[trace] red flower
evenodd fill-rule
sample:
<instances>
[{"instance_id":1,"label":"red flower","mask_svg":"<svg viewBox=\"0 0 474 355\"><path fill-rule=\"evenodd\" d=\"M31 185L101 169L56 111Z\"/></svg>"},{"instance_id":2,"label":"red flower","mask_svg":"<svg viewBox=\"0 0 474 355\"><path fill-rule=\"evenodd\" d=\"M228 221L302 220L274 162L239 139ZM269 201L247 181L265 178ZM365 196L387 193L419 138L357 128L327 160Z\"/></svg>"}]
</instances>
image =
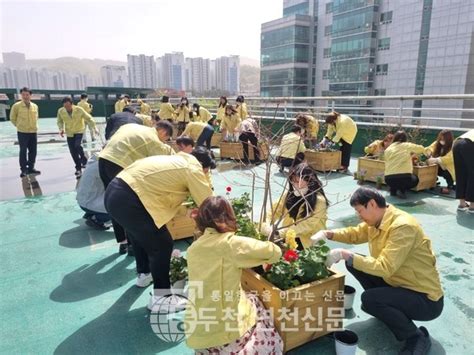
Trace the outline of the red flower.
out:
<instances>
[{"instance_id":1,"label":"red flower","mask_svg":"<svg viewBox=\"0 0 474 355\"><path fill-rule=\"evenodd\" d=\"M291 262L296 261L298 258L299 257L297 252L291 249L286 251L283 257L286 261Z\"/></svg>"},{"instance_id":2,"label":"red flower","mask_svg":"<svg viewBox=\"0 0 474 355\"><path fill-rule=\"evenodd\" d=\"M227 186L226 189L227 192L231 192L232 190L231 186Z\"/></svg>"},{"instance_id":3,"label":"red flower","mask_svg":"<svg viewBox=\"0 0 474 355\"><path fill-rule=\"evenodd\" d=\"M263 264L263 268L265 272L269 272L271 270L272 266L272 264Z\"/></svg>"}]
</instances>

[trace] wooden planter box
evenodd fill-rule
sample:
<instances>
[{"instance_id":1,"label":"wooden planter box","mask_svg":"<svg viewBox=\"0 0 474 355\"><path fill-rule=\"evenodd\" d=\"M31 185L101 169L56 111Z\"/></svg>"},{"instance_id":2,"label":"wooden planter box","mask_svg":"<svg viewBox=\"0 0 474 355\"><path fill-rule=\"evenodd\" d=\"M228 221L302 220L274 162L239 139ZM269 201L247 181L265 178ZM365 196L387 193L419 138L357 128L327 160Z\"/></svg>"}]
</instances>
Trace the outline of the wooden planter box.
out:
<instances>
[{"instance_id":1,"label":"wooden planter box","mask_svg":"<svg viewBox=\"0 0 474 355\"><path fill-rule=\"evenodd\" d=\"M172 236L173 240L185 239L186 238L193 237L196 229L196 225L194 219L191 218L187 212L187 209L184 209L180 214L176 216L166 224L167 228Z\"/></svg>"},{"instance_id":2,"label":"wooden planter box","mask_svg":"<svg viewBox=\"0 0 474 355\"><path fill-rule=\"evenodd\" d=\"M243 147L241 143L220 142L220 159L229 159L242 160L244 156L243 151ZM267 144L259 141L260 159L264 160L268 159L269 152L269 148ZM253 148L249 146L249 159L254 160Z\"/></svg>"},{"instance_id":3,"label":"wooden planter box","mask_svg":"<svg viewBox=\"0 0 474 355\"><path fill-rule=\"evenodd\" d=\"M418 191L432 188L436 186L438 169L438 165L431 165L429 166L420 166L422 167L415 166L413 169L413 173L418 176L419 182L417 186L412 190Z\"/></svg>"},{"instance_id":4,"label":"wooden planter box","mask_svg":"<svg viewBox=\"0 0 474 355\"><path fill-rule=\"evenodd\" d=\"M382 183L385 183L384 176L385 166L385 162L381 160L362 157L358 159L358 166L357 173L360 177L361 171L365 171L364 181L368 181L376 183L377 181L377 176L382 176Z\"/></svg>"},{"instance_id":5,"label":"wooden planter box","mask_svg":"<svg viewBox=\"0 0 474 355\"><path fill-rule=\"evenodd\" d=\"M211 140L211 147L219 147L223 138L223 137L222 133L216 132L214 132L214 133Z\"/></svg>"},{"instance_id":6,"label":"wooden planter box","mask_svg":"<svg viewBox=\"0 0 474 355\"><path fill-rule=\"evenodd\" d=\"M336 170L340 169L341 165L341 151L327 152L320 152L312 150L307 150L305 153L305 158L308 164L314 169L318 171L329 171Z\"/></svg>"},{"instance_id":7,"label":"wooden planter box","mask_svg":"<svg viewBox=\"0 0 474 355\"><path fill-rule=\"evenodd\" d=\"M332 332L342 329L344 313L343 305L344 295L344 275L333 271L333 275L326 279L302 285L289 290L283 291L273 285L256 272L250 269L243 269L241 282L244 290L256 294L261 300L272 316L276 327L283 340L285 352Z\"/></svg>"}]
</instances>

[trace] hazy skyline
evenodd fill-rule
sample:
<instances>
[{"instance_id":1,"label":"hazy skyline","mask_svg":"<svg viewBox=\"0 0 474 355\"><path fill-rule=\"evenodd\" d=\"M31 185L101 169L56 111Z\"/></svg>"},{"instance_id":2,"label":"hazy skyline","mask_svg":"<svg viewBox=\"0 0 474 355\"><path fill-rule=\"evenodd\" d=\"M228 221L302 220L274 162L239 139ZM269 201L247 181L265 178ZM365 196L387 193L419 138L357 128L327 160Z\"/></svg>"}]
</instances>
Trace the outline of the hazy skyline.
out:
<instances>
[{"instance_id":1,"label":"hazy skyline","mask_svg":"<svg viewBox=\"0 0 474 355\"><path fill-rule=\"evenodd\" d=\"M142 54L159 56L172 51L184 52L187 57L205 57L212 58L234 54L258 60L260 53L260 27L262 23L281 17L282 11L282 0L242 0L238 1L218 0L138 0L134 1L90 0L75 1L7 0L0 0L1 36L1 52L24 52L27 59L52 58L68 56L83 58L95 58L126 61L126 54Z\"/></svg>"}]
</instances>

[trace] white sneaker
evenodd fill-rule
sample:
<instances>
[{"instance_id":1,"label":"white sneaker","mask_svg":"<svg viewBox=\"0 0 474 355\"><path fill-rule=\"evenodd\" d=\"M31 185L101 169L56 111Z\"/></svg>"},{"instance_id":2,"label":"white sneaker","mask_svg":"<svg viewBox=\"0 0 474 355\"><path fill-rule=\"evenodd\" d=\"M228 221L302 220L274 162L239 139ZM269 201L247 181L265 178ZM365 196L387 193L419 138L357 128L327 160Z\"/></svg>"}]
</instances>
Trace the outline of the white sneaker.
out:
<instances>
[{"instance_id":1,"label":"white sneaker","mask_svg":"<svg viewBox=\"0 0 474 355\"><path fill-rule=\"evenodd\" d=\"M140 273L137 278L136 285L137 287L144 288L150 285L153 281L153 279L151 273Z\"/></svg>"},{"instance_id":2,"label":"white sneaker","mask_svg":"<svg viewBox=\"0 0 474 355\"><path fill-rule=\"evenodd\" d=\"M159 296L151 295L150 299L147 306L148 309L153 312L162 314L173 313L179 312L185 310L187 302L187 299L183 297L174 295L166 296Z\"/></svg>"}]
</instances>

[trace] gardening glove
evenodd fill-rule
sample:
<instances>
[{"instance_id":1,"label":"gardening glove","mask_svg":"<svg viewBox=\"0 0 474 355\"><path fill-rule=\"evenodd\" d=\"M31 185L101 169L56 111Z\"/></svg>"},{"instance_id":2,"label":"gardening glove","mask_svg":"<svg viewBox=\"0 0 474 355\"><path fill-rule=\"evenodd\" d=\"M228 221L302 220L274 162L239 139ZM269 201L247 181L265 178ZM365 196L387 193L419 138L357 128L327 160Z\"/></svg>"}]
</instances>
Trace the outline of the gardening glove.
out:
<instances>
[{"instance_id":1,"label":"gardening glove","mask_svg":"<svg viewBox=\"0 0 474 355\"><path fill-rule=\"evenodd\" d=\"M328 143L329 141L326 137L321 141L320 146L324 148Z\"/></svg>"},{"instance_id":2,"label":"gardening glove","mask_svg":"<svg viewBox=\"0 0 474 355\"><path fill-rule=\"evenodd\" d=\"M439 157L437 158L431 158L427 159L427 164L430 165L438 165L440 163L440 159Z\"/></svg>"},{"instance_id":3,"label":"gardening glove","mask_svg":"<svg viewBox=\"0 0 474 355\"><path fill-rule=\"evenodd\" d=\"M327 267L331 267L333 264L337 263L341 260L343 259L342 250L344 249L338 248L331 250L328 255L325 263Z\"/></svg>"},{"instance_id":4,"label":"gardening glove","mask_svg":"<svg viewBox=\"0 0 474 355\"><path fill-rule=\"evenodd\" d=\"M266 237L270 237L273 230L272 226L269 224L265 222L261 224L260 229L260 233Z\"/></svg>"},{"instance_id":5,"label":"gardening glove","mask_svg":"<svg viewBox=\"0 0 474 355\"><path fill-rule=\"evenodd\" d=\"M311 240L312 245L317 245L321 240L323 241L327 241L327 239L328 239L325 231L323 230L321 231L319 231L314 235L310 238Z\"/></svg>"}]
</instances>

